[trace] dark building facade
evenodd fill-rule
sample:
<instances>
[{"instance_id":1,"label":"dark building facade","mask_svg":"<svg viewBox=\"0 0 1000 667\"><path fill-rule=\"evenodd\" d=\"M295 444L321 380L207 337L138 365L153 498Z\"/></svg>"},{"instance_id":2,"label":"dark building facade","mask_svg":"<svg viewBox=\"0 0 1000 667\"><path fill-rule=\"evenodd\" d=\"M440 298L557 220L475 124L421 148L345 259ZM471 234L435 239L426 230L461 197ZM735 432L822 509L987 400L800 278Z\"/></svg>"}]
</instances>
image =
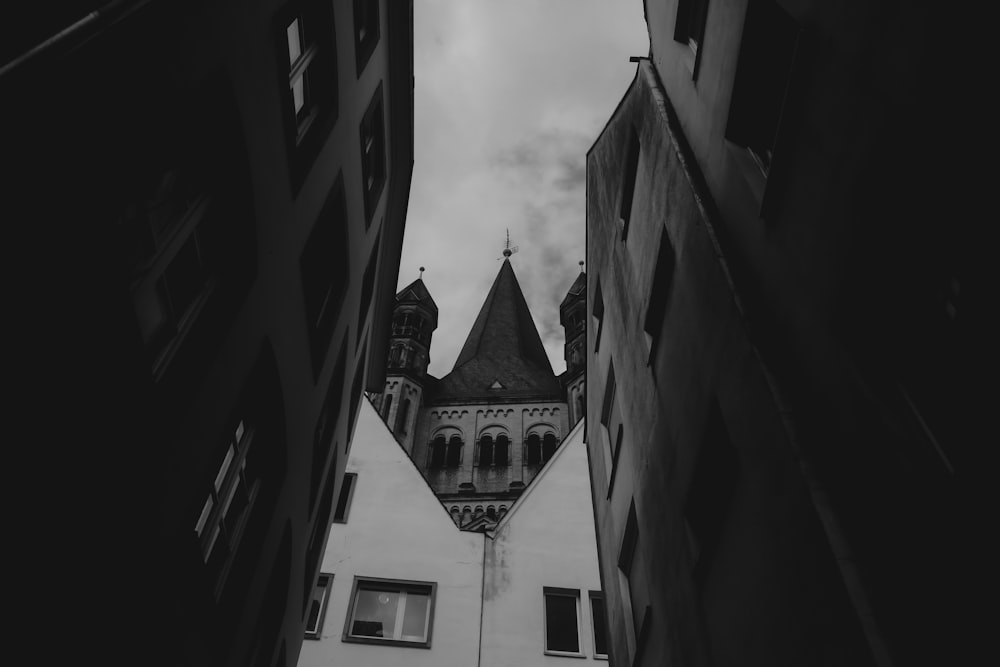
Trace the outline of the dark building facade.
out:
<instances>
[{"instance_id":1,"label":"dark building facade","mask_svg":"<svg viewBox=\"0 0 1000 667\"><path fill-rule=\"evenodd\" d=\"M464 530L484 530L494 527L551 457L581 416L585 377L582 350L585 334L586 274L581 271L561 304L560 314L566 337L567 370L558 376L553 372L509 258L511 251L504 250L505 258L451 372L439 379L427 373L432 333L437 327L438 309L421 277L397 293L384 389L372 399L380 414L448 510L456 524Z\"/></svg>"},{"instance_id":2,"label":"dark building facade","mask_svg":"<svg viewBox=\"0 0 1000 667\"><path fill-rule=\"evenodd\" d=\"M965 170L974 152L958 100L929 94L926 83L949 76L927 40L942 27L927 7L889 3L674 0L645 4L651 54L638 60L636 77L587 156L588 440L603 584L607 600L613 665L903 665L963 663L975 633L968 602L983 571L979 513L986 497L975 469L982 464L971 416L979 402L974 296L980 267L969 237L974 205L965 194L977 180ZM942 143L921 140L930 127L947 127L955 133Z\"/></svg>"},{"instance_id":3,"label":"dark building facade","mask_svg":"<svg viewBox=\"0 0 1000 667\"><path fill-rule=\"evenodd\" d=\"M66 590L85 607L57 630L55 646L104 662L176 665L294 665L364 390L381 387L413 162L412 2L276 0L250 4L221 1L80 3L68 14L31 10L18 39L5 42L0 80L3 102L4 216L19 254L11 272L24 282L10 312L22 357L11 380L20 389L16 412L35 425L22 469L48 469L43 488L27 482L24 496L36 499L23 515L33 602L63 596ZM72 569L72 584L56 572Z\"/></svg>"}]
</instances>

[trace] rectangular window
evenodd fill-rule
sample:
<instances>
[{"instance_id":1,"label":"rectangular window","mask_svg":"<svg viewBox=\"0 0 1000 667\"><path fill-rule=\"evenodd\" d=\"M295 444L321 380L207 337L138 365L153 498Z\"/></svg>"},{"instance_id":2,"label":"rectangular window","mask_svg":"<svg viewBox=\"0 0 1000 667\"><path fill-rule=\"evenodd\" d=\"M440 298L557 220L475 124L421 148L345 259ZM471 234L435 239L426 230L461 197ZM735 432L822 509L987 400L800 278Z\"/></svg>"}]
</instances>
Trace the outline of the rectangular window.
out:
<instances>
[{"instance_id":1,"label":"rectangular window","mask_svg":"<svg viewBox=\"0 0 1000 667\"><path fill-rule=\"evenodd\" d=\"M603 297L601 288L600 277L598 276L596 284L592 313L596 330L594 351L597 352L600 344L603 327L604 310Z\"/></svg>"},{"instance_id":2,"label":"rectangular window","mask_svg":"<svg viewBox=\"0 0 1000 667\"><path fill-rule=\"evenodd\" d=\"M309 639L320 639L334 574L320 573L310 602L305 632L305 637Z\"/></svg>"},{"instance_id":3,"label":"rectangular window","mask_svg":"<svg viewBox=\"0 0 1000 667\"><path fill-rule=\"evenodd\" d=\"M624 428L619 403L616 399L617 392L613 361L609 365L601 417L602 430L607 446L605 450L605 459L608 476L608 488L607 497L610 498L612 491L624 434Z\"/></svg>"},{"instance_id":4,"label":"rectangular window","mask_svg":"<svg viewBox=\"0 0 1000 667\"><path fill-rule=\"evenodd\" d=\"M390 644L419 647L430 647L436 584L432 583L356 577L343 639L349 642Z\"/></svg>"},{"instance_id":5,"label":"rectangular window","mask_svg":"<svg viewBox=\"0 0 1000 667\"><path fill-rule=\"evenodd\" d=\"M364 329L364 325L370 308L374 286L374 282L378 260L378 255L380 247L381 233L380 231L375 240L368 260L363 278L357 329L357 339L356 344L360 344L360 340Z\"/></svg>"},{"instance_id":6,"label":"rectangular window","mask_svg":"<svg viewBox=\"0 0 1000 667\"><path fill-rule=\"evenodd\" d=\"M639 544L639 534L634 499L630 504L629 511L618 560L618 571L621 596L627 622L627 639L633 663L641 648L649 627L650 608L648 582L640 563Z\"/></svg>"},{"instance_id":7,"label":"rectangular window","mask_svg":"<svg viewBox=\"0 0 1000 667\"><path fill-rule=\"evenodd\" d=\"M259 489L259 469L251 463L249 453L254 437L253 423L241 418L230 430L220 464L194 527L195 532L200 541L202 557L215 583L214 591L216 598L220 597Z\"/></svg>"},{"instance_id":8,"label":"rectangular window","mask_svg":"<svg viewBox=\"0 0 1000 667\"><path fill-rule=\"evenodd\" d=\"M773 0L754 0L748 3L725 136L729 140L746 149L762 175L766 178L771 168L774 147L799 42L800 28L790 16Z\"/></svg>"},{"instance_id":9,"label":"rectangular window","mask_svg":"<svg viewBox=\"0 0 1000 667\"><path fill-rule=\"evenodd\" d=\"M363 188L366 226L370 224L379 200L386 178L385 134L383 112L382 84L380 83L362 119L360 130Z\"/></svg>"},{"instance_id":10,"label":"rectangular window","mask_svg":"<svg viewBox=\"0 0 1000 667\"><path fill-rule=\"evenodd\" d=\"M294 0L278 12L275 23L277 57L284 88L283 103L294 184L296 191L303 180L305 171L318 152L323 140L335 121L338 113L336 51L334 39L335 34L331 3L320 0Z\"/></svg>"},{"instance_id":11,"label":"rectangular window","mask_svg":"<svg viewBox=\"0 0 1000 667\"><path fill-rule=\"evenodd\" d=\"M579 632L579 590L544 587L545 617L545 654L554 655L570 655L577 656L581 655Z\"/></svg>"},{"instance_id":12,"label":"rectangular window","mask_svg":"<svg viewBox=\"0 0 1000 667\"><path fill-rule=\"evenodd\" d=\"M338 174L332 189L307 239L300 257L300 267L305 310L312 357L314 374L318 376L330 344L331 338L338 322L350 276L346 234L347 224L346 199L342 174Z\"/></svg>"},{"instance_id":13,"label":"rectangular window","mask_svg":"<svg viewBox=\"0 0 1000 667\"><path fill-rule=\"evenodd\" d=\"M703 438L698 451L690 485L685 499L684 512L690 533L691 549L693 564L692 576L699 589L704 588L733 499L739 473L739 463L737 453L731 441L717 400L712 400Z\"/></svg>"},{"instance_id":14,"label":"rectangular window","mask_svg":"<svg viewBox=\"0 0 1000 667\"><path fill-rule=\"evenodd\" d=\"M606 617L603 592L591 591L589 593L591 608L591 617L593 629L594 647L594 657L597 659L608 659L607 640L607 630Z\"/></svg>"},{"instance_id":15,"label":"rectangular window","mask_svg":"<svg viewBox=\"0 0 1000 667\"><path fill-rule=\"evenodd\" d=\"M675 41L689 46L691 58L688 65L692 72L693 77L696 77L699 49L703 40L706 23L708 0L679 0L676 19L674 37Z\"/></svg>"},{"instance_id":16,"label":"rectangular window","mask_svg":"<svg viewBox=\"0 0 1000 667\"><path fill-rule=\"evenodd\" d=\"M666 229L662 226L658 254L653 277L651 282L644 327L649 354L647 363L652 363L657 348L669 298L675 265L675 254Z\"/></svg>"},{"instance_id":17,"label":"rectangular window","mask_svg":"<svg viewBox=\"0 0 1000 667\"><path fill-rule=\"evenodd\" d=\"M626 150L620 208L620 215L619 226L621 230L621 240L624 244L626 240L631 217L640 151L640 144L638 135L634 126L630 126L628 141Z\"/></svg>"},{"instance_id":18,"label":"rectangular window","mask_svg":"<svg viewBox=\"0 0 1000 667\"><path fill-rule=\"evenodd\" d=\"M354 491L357 478L357 473L346 473L344 477L343 483L334 514L333 521L336 523L346 523L348 514Z\"/></svg>"},{"instance_id":19,"label":"rectangular window","mask_svg":"<svg viewBox=\"0 0 1000 667\"><path fill-rule=\"evenodd\" d=\"M353 6L354 10L355 45L357 73L359 77L371 56L379 39L379 0L354 0Z\"/></svg>"}]
</instances>

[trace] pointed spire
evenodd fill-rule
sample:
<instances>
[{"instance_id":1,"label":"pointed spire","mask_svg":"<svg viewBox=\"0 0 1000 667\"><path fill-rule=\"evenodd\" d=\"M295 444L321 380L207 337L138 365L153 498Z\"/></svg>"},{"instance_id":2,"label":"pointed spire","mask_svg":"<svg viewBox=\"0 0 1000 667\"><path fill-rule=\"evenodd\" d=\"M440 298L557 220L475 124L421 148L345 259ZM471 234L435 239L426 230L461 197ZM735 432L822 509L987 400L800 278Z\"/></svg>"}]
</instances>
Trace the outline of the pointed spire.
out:
<instances>
[{"instance_id":1,"label":"pointed spire","mask_svg":"<svg viewBox=\"0 0 1000 667\"><path fill-rule=\"evenodd\" d=\"M441 395L511 394L532 395L558 393L559 386L509 259L505 259L458 357L452 372L443 377L439 386ZM495 385L498 381L502 388L498 391Z\"/></svg>"}]
</instances>

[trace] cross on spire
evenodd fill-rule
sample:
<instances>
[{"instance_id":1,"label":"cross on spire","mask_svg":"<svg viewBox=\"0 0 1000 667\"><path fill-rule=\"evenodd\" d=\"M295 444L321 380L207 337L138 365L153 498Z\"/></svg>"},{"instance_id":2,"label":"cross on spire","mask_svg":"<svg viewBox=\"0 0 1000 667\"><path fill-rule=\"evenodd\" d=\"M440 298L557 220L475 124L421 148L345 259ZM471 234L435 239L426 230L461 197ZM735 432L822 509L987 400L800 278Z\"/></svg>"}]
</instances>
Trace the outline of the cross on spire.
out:
<instances>
[{"instance_id":1,"label":"cross on spire","mask_svg":"<svg viewBox=\"0 0 1000 667\"><path fill-rule=\"evenodd\" d=\"M508 259L512 254L518 252L518 247L514 246L513 248L511 245L509 231L509 227L506 231L506 237L505 246L503 252L503 256Z\"/></svg>"}]
</instances>

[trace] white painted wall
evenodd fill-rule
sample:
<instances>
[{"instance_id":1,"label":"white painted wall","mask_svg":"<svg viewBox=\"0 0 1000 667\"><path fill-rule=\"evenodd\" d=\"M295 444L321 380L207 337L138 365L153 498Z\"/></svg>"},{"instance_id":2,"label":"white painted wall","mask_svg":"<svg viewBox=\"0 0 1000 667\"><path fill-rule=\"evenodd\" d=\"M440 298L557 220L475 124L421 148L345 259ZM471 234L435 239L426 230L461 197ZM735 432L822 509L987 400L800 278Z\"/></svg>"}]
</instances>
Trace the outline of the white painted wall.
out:
<instances>
[{"instance_id":1,"label":"white painted wall","mask_svg":"<svg viewBox=\"0 0 1000 667\"><path fill-rule=\"evenodd\" d=\"M395 440L367 399L362 401L347 471L359 474L346 523L333 523L320 572L335 574L319 641L305 639L298 663L299 667L431 667L477 665L483 568L483 534L460 532L411 460ZM342 640L355 575L437 583L430 649L349 643Z\"/></svg>"},{"instance_id":2,"label":"white painted wall","mask_svg":"<svg viewBox=\"0 0 1000 667\"><path fill-rule=\"evenodd\" d=\"M594 662L594 643L588 591L601 591L587 457L581 420L510 511L498 525L494 538L486 540L482 650L480 667L519 667L537 665L577 667L581 658L544 655L544 586L573 589L580 592L579 634L585 662Z\"/></svg>"}]
</instances>

